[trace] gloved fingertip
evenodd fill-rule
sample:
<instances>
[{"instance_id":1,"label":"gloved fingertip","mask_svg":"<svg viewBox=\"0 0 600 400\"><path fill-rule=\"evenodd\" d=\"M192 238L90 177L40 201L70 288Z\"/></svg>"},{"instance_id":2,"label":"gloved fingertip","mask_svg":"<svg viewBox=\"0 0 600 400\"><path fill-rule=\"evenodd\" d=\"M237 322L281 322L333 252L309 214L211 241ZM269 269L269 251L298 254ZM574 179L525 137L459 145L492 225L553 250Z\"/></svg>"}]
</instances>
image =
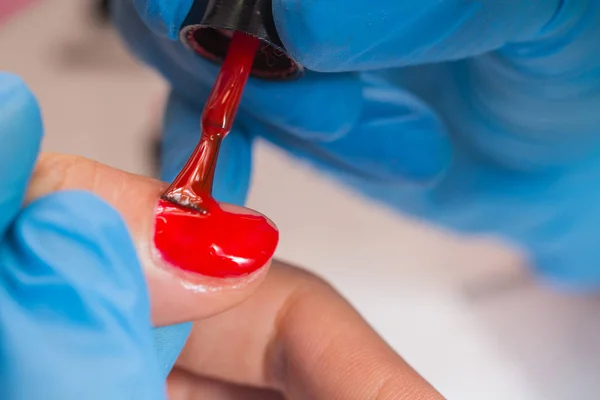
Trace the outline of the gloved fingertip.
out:
<instances>
[{"instance_id":1,"label":"gloved fingertip","mask_svg":"<svg viewBox=\"0 0 600 400\"><path fill-rule=\"evenodd\" d=\"M345 34L337 35L333 32L338 28L335 16L342 12L339 8L341 4L337 1L274 0L272 5L275 23L278 33L288 52L299 63L312 71L321 72L337 72L335 60L337 54L336 50L347 46L340 46L339 40L349 40Z\"/></svg>"},{"instance_id":2,"label":"gloved fingertip","mask_svg":"<svg viewBox=\"0 0 600 400\"><path fill-rule=\"evenodd\" d=\"M192 7L194 0L135 0L135 5L142 18L146 23L155 33L166 36L173 40L177 40L183 23Z\"/></svg>"}]
</instances>

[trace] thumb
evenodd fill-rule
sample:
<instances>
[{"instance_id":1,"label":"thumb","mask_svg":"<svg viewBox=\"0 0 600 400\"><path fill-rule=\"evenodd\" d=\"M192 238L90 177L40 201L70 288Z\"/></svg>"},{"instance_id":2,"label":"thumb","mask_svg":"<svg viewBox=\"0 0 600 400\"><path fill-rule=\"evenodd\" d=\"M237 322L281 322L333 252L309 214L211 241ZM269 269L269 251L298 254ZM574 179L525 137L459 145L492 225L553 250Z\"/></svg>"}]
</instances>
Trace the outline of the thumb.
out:
<instances>
[{"instance_id":1,"label":"thumb","mask_svg":"<svg viewBox=\"0 0 600 400\"><path fill-rule=\"evenodd\" d=\"M316 71L329 72L385 68L411 64L458 59L494 50L508 43L534 39L551 20L563 2L556 0L531 0L526 2L518 0L459 1L419 0L381 0L375 5L371 0L354 0L349 2L344 0L313 1L297 0L273 0L273 9L276 25L282 40L293 57L303 65Z\"/></svg>"},{"instance_id":2,"label":"thumb","mask_svg":"<svg viewBox=\"0 0 600 400\"><path fill-rule=\"evenodd\" d=\"M55 193L37 200L21 212L0 247L0 358L0 398L9 400L32 399L165 399L165 393L153 347L148 296L141 268L124 222L112 208L93 195L85 192L72 191Z\"/></svg>"}]
</instances>

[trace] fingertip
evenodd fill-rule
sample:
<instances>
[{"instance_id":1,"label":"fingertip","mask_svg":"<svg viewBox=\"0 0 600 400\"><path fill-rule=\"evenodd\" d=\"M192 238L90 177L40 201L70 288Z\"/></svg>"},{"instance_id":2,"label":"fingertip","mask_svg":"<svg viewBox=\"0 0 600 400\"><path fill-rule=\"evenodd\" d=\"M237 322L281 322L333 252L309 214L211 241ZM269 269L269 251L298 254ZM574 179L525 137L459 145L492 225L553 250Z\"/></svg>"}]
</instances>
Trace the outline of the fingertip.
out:
<instances>
[{"instance_id":1,"label":"fingertip","mask_svg":"<svg viewBox=\"0 0 600 400\"><path fill-rule=\"evenodd\" d=\"M161 199L158 204L153 238L152 261L157 268L150 270L149 283L154 302L153 314L155 323L160 326L194 320L221 312L239 303L251 295L265 278L278 242L279 234L275 225L261 214L247 208L221 203L206 214L190 213L188 209Z\"/></svg>"},{"instance_id":2,"label":"fingertip","mask_svg":"<svg viewBox=\"0 0 600 400\"><path fill-rule=\"evenodd\" d=\"M135 0L135 5L141 17L152 30L155 33L166 36L173 40L179 39L179 33L183 23L192 7L194 0Z\"/></svg>"},{"instance_id":3,"label":"fingertip","mask_svg":"<svg viewBox=\"0 0 600 400\"><path fill-rule=\"evenodd\" d=\"M332 72L336 70L335 59L340 56L339 51L340 47L336 41L340 40L348 40L345 35L339 35L331 34L331 31L337 29L336 19L330 17L340 14L338 1L319 2L298 0L274 0L272 6L276 28L281 39L292 58L308 69L319 72Z\"/></svg>"}]
</instances>

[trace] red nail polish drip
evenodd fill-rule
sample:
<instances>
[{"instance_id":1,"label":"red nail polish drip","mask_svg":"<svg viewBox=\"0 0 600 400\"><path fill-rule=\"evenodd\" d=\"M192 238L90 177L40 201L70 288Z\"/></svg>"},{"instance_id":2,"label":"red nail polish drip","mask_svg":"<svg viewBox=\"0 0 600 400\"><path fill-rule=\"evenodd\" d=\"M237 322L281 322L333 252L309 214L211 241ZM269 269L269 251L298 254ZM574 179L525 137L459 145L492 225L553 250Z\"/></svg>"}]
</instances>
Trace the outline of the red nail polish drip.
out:
<instances>
[{"instance_id":1,"label":"red nail polish drip","mask_svg":"<svg viewBox=\"0 0 600 400\"><path fill-rule=\"evenodd\" d=\"M278 231L264 216L234 213L222 209L212 196L212 188L219 149L223 138L230 132L260 41L255 38L239 32L234 32L227 54L202 115L200 140L192 155L177 177L160 199L156 212L156 220L154 240L156 248L167 263L184 270L214 277L230 277L248 274L263 266L273 256L278 240Z\"/></svg>"}]
</instances>

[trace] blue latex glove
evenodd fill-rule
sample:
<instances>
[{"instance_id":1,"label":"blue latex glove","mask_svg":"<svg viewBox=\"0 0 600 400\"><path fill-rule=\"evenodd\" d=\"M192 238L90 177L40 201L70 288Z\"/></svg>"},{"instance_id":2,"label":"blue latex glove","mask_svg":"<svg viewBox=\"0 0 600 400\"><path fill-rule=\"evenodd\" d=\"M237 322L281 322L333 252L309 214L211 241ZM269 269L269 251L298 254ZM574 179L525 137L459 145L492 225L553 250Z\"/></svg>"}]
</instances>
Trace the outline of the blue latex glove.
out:
<instances>
[{"instance_id":1,"label":"blue latex glove","mask_svg":"<svg viewBox=\"0 0 600 400\"><path fill-rule=\"evenodd\" d=\"M600 0L444 0L361 0L273 0L274 17L282 40L294 58L311 70L304 79L289 83L275 83L252 80L247 87L236 128L229 145L235 156L221 158L221 169L240 174L250 158L247 138L262 136L326 170L366 194L413 215L462 232L496 234L526 249L541 278L578 290L600 288L600 247L595 243L600 235L600 190L593 185L600 177L600 8ZM197 137L197 120L218 68L187 51L177 40L178 30L193 0L131 0L114 2L115 22L132 50L167 77L173 88L165 138L164 179L170 179L189 154ZM222 174L220 184L235 186L218 194L226 201L229 193L242 193L247 182L245 170L239 183L234 175ZM430 185L407 185L407 181L424 181Z\"/></svg>"},{"instance_id":2,"label":"blue latex glove","mask_svg":"<svg viewBox=\"0 0 600 400\"><path fill-rule=\"evenodd\" d=\"M42 135L42 125L38 107L33 96L16 76L0 73L0 207L3 211L0 215L0 398L4 400L47 399L51 400L166 399L164 384L153 347L148 296L140 265L126 227L117 212L92 194L78 191L56 193L36 200L22 209L21 204L38 152Z\"/></svg>"}]
</instances>

